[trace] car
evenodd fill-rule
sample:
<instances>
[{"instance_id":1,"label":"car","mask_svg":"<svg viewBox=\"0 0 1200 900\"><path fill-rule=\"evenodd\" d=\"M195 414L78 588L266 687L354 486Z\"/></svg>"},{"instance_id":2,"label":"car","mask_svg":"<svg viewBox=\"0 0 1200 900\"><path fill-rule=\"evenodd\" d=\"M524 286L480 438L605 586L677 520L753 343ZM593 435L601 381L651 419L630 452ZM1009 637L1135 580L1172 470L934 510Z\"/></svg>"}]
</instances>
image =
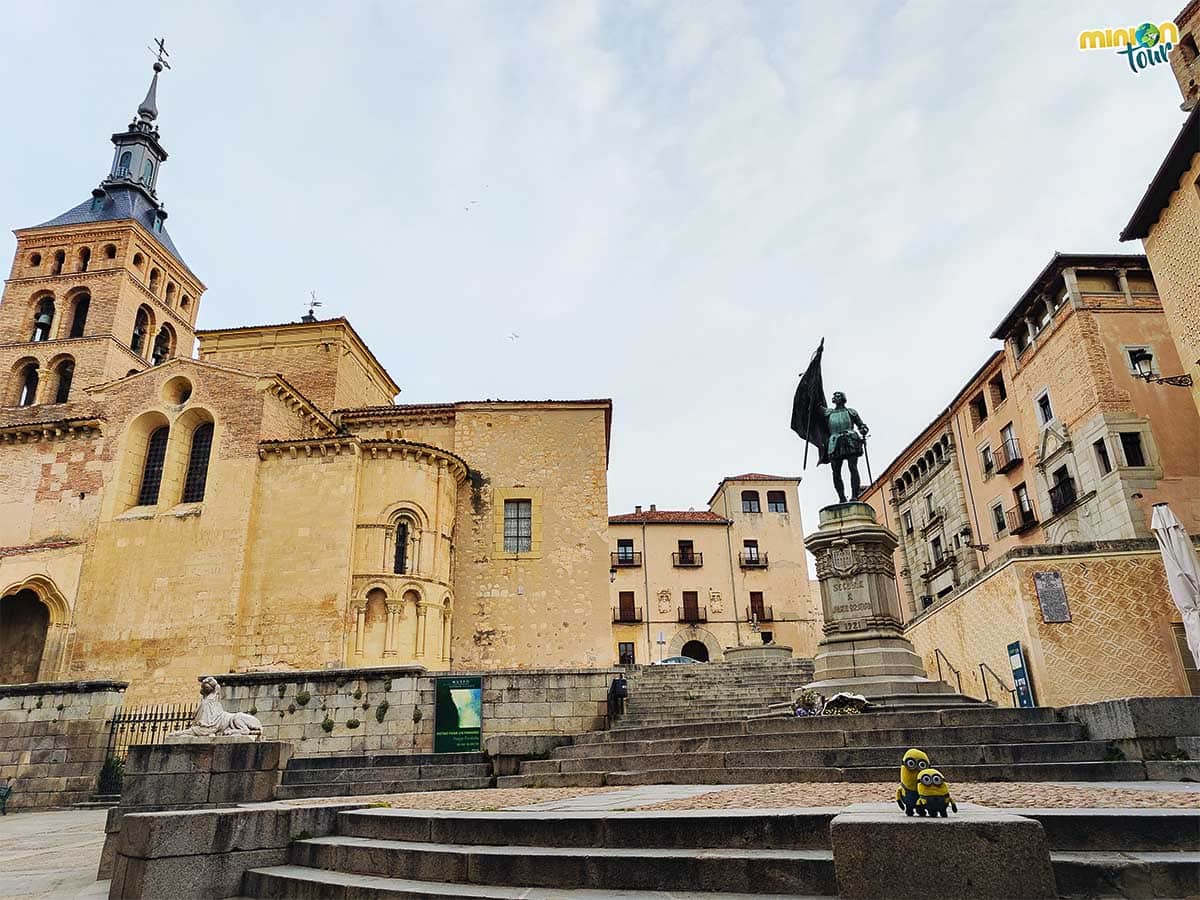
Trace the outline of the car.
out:
<instances>
[{"instance_id":1,"label":"car","mask_svg":"<svg viewBox=\"0 0 1200 900\"><path fill-rule=\"evenodd\" d=\"M658 661L652 664L659 665L670 665L693 664L697 664L699 661L687 656L672 656Z\"/></svg>"}]
</instances>

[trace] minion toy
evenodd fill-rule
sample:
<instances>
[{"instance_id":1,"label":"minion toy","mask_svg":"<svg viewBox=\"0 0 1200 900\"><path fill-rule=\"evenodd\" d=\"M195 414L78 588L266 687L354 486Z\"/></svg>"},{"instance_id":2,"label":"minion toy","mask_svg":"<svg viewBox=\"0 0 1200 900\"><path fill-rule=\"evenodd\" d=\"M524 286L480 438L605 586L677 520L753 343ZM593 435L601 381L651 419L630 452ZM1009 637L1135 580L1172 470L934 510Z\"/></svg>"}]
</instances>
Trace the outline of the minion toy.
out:
<instances>
[{"instance_id":1,"label":"minion toy","mask_svg":"<svg viewBox=\"0 0 1200 900\"><path fill-rule=\"evenodd\" d=\"M925 815L924 809L916 809L919 798L919 783L918 779L921 772L929 768L930 764L928 756L921 750L913 748L908 750L904 755L900 769L900 784L896 793L896 801L898 805L908 816L912 816L916 810L920 815Z\"/></svg>"},{"instance_id":2,"label":"minion toy","mask_svg":"<svg viewBox=\"0 0 1200 900\"><path fill-rule=\"evenodd\" d=\"M922 815L922 809L931 817L948 817L947 807L957 813L957 806L952 798L947 784L943 775L935 768L926 768L919 775L917 787L919 796L917 802L917 812Z\"/></svg>"}]
</instances>

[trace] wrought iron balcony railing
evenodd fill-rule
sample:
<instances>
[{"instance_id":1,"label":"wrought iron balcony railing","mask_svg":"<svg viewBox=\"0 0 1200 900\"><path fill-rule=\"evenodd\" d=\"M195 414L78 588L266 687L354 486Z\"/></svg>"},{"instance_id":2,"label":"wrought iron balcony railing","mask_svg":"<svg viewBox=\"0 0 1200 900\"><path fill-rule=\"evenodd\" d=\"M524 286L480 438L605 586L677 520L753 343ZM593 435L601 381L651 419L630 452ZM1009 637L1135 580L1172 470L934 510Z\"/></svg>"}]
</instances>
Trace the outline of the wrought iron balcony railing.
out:
<instances>
[{"instance_id":1,"label":"wrought iron balcony railing","mask_svg":"<svg viewBox=\"0 0 1200 900\"><path fill-rule=\"evenodd\" d=\"M627 623L634 624L643 622L643 608L639 607L613 607L613 623Z\"/></svg>"},{"instance_id":2,"label":"wrought iron balcony railing","mask_svg":"<svg viewBox=\"0 0 1200 900\"><path fill-rule=\"evenodd\" d=\"M703 564L703 553L694 551L689 553L682 553L676 552L672 554L673 564L676 567L701 567Z\"/></svg>"},{"instance_id":3,"label":"wrought iron balcony railing","mask_svg":"<svg viewBox=\"0 0 1200 900\"><path fill-rule=\"evenodd\" d=\"M1010 509L1005 512L1009 532L1014 535L1023 533L1030 530L1038 525L1038 518L1031 504L1029 508L1021 507Z\"/></svg>"},{"instance_id":4,"label":"wrought iron balcony railing","mask_svg":"<svg viewBox=\"0 0 1200 900\"><path fill-rule=\"evenodd\" d=\"M1005 473L1020 465L1023 460L1018 440L1014 438L1004 440L997 446L993 454L995 461L997 473Z\"/></svg>"},{"instance_id":5,"label":"wrought iron balcony railing","mask_svg":"<svg viewBox=\"0 0 1200 900\"><path fill-rule=\"evenodd\" d=\"M768 554L764 552L745 553L744 551L739 553L739 563L742 568L768 568Z\"/></svg>"},{"instance_id":6,"label":"wrought iron balcony railing","mask_svg":"<svg viewBox=\"0 0 1200 900\"><path fill-rule=\"evenodd\" d=\"M1078 499L1074 479L1068 478L1056 483L1049 491L1049 495L1052 512L1056 514L1063 511Z\"/></svg>"},{"instance_id":7,"label":"wrought iron balcony railing","mask_svg":"<svg viewBox=\"0 0 1200 900\"><path fill-rule=\"evenodd\" d=\"M706 607L695 606L697 607L685 606L678 609L678 621L684 623L707 623L707 611Z\"/></svg>"},{"instance_id":8,"label":"wrought iron balcony railing","mask_svg":"<svg viewBox=\"0 0 1200 900\"><path fill-rule=\"evenodd\" d=\"M774 621L772 606L751 606L746 608L746 621L770 622Z\"/></svg>"},{"instance_id":9,"label":"wrought iron balcony railing","mask_svg":"<svg viewBox=\"0 0 1200 900\"><path fill-rule=\"evenodd\" d=\"M642 552L624 552L618 551L611 553L611 566L615 568L628 567L638 567L642 566Z\"/></svg>"}]
</instances>

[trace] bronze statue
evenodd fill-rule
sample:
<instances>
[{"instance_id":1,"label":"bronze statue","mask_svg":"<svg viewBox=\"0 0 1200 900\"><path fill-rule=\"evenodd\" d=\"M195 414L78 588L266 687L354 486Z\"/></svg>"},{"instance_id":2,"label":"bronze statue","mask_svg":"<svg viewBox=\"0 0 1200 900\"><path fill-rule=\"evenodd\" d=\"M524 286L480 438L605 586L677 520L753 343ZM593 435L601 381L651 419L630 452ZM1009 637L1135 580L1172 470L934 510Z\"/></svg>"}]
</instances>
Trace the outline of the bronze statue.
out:
<instances>
[{"instance_id":1,"label":"bronze statue","mask_svg":"<svg viewBox=\"0 0 1200 900\"><path fill-rule=\"evenodd\" d=\"M858 465L858 460L865 450L865 439L869 431L855 410L846 406L846 395L838 390L833 395L833 408L820 406L820 411L827 419L829 434L827 455L831 463L834 487L842 503L847 502L842 475L843 461L849 464L851 487L851 499L857 500L862 492ZM856 433L855 428L862 434Z\"/></svg>"},{"instance_id":2,"label":"bronze statue","mask_svg":"<svg viewBox=\"0 0 1200 900\"><path fill-rule=\"evenodd\" d=\"M807 464L807 444L817 446L819 456L818 465L828 463L832 465L833 483L841 503L847 502L842 474L843 462L849 462L851 481L851 499L858 500L862 490L858 468L858 458L866 453L865 439L869 431L855 410L847 407L845 394L840 391L833 394L834 407L826 407L821 368L823 338L797 387L793 403L791 427L805 442L805 468ZM871 479L869 457L867 461L868 478Z\"/></svg>"}]
</instances>

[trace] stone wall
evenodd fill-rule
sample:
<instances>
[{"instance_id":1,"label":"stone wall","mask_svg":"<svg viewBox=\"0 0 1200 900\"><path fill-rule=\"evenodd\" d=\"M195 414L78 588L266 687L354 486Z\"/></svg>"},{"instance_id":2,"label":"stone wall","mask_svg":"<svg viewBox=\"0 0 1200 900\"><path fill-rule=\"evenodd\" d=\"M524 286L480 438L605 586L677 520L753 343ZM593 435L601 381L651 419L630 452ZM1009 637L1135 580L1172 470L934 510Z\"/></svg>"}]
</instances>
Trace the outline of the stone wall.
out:
<instances>
[{"instance_id":1,"label":"stone wall","mask_svg":"<svg viewBox=\"0 0 1200 900\"><path fill-rule=\"evenodd\" d=\"M431 752L433 748L435 678L452 673L426 672L418 666L219 675L227 710L249 712L263 721L263 740L292 742L297 754L333 754L362 751ZM481 675L483 679L483 736L519 734L569 734L607 728L607 693L612 678L621 670L615 669L536 669L483 672L453 671L453 677Z\"/></svg>"},{"instance_id":2,"label":"stone wall","mask_svg":"<svg viewBox=\"0 0 1200 900\"><path fill-rule=\"evenodd\" d=\"M1167 589L1161 558L1152 539L1032 547L1008 553L964 591L928 609L906 626L906 633L931 674L937 672L936 648L961 672L963 693L984 697L980 662L988 664L1009 686L1013 681L1005 647L1020 640L1039 706L1065 706L1122 697L1186 695L1188 686L1170 626L1181 619ZM1045 622L1033 578L1039 572L1056 572L1061 576L1070 614L1069 622ZM988 696L1006 706L1010 699L988 675ZM947 675L943 664L943 678L954 684L954 678Z\"/></svg>"},{"instance_id":3,"label":"stone wall","mask_svg":"<svg viewBox=\"0 0 1200 900\"><path fill-rule=\"evenodd\" d=\"M110 681L49 682L0 687L0 780L8 779L14 791L8 804L12 809L63 806L90 799L105 757L110 719L120 707L127 683Z\"/></svg>"}]
</instances>

